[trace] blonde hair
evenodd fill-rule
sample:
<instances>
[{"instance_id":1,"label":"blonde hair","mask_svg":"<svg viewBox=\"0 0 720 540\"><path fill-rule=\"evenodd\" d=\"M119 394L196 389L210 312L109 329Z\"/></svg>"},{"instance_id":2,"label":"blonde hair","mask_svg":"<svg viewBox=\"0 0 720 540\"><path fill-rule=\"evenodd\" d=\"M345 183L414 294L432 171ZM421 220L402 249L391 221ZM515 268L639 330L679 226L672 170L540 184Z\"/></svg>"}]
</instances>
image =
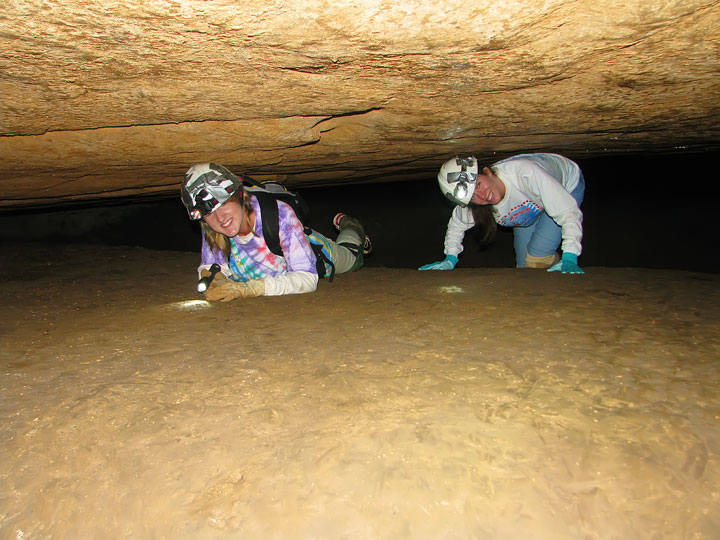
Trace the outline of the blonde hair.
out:
<instances>
[{"instance_id":1,"label":"blonde hair","mask_svg":"<svg viewBox=\"0 0 720 540\"><path fill-rule=\"evenodd\" d=\"M229 238L225 235L215 231L202 219L200 223L202 233L209 247L214 251L220 251L228 258L230 254L230 243ZM252 216L254 212L250 202L250 196L246 196L244 190L238 189L227 201L234 200L241 205L248 219Z\"/></svg>"}]
</instances>

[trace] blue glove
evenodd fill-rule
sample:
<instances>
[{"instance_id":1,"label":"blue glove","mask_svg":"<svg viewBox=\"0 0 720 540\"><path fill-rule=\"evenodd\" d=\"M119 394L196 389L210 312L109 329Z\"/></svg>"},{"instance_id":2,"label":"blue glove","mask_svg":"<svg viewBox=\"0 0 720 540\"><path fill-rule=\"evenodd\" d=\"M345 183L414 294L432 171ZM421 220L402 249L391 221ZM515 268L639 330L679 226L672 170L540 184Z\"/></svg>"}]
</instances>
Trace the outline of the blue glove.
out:
<instances>
[{"instance_id":1,"label":"blue glove","mask_svg":"<svg viewBox=\"0 0 720 540\"><path fill-rule=\"evenodd\" d=\"M452 270L456 265L458 261L457 257L453 255L446 255L445 260L424 265L418 268L421 270Z\"/></svg>"},{"instance_id":2,"label":"blue glove","mask_svg":"<svg viewBox=\"0 0 720 540\"><path fill-rule=\"evenodd\" d=\"M584 271L578 266L577 261L577 255L569 252L564 252L562 256L561 261L551 267L546 271L551 272L560 270L564 274L584 274Z\"/></svg>"}]
</instances>

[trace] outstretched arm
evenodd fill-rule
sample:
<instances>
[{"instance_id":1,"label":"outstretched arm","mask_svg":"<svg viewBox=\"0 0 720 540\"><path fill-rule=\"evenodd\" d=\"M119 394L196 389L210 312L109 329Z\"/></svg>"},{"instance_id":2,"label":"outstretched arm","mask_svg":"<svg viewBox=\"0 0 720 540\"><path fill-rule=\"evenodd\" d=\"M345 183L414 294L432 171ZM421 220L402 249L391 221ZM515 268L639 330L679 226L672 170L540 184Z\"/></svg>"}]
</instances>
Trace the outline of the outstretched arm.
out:
<instances>
[{"instance_id":1,"label":"outstretched arm","mask_svg":"<svg viewBox=\"0 0 720 540\"><path fill-rule=\"evenodd\" d=\"M297 271L277 276L260 279L250 280L246 282L237 282L229 279L221 273L218 273L211 283L205 294L206 299L216 301L227 301L239 298L245 298L261 296L274 296L288 294L296 294L312 292L317 288L317 274Z\"/></svg>"}]
</instances>

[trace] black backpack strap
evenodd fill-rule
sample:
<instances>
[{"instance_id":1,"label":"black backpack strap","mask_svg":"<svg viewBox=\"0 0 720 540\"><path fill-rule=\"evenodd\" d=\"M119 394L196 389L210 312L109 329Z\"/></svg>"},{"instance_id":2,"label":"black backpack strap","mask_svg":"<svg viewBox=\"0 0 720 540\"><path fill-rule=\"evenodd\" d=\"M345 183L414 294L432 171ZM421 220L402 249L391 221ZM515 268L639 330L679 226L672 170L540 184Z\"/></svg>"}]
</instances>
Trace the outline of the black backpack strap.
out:
<instances>
[{"instance_id":1,"label":"black backpack strap","mask_svg":"<svg viewBox=\"0 0 720 540\"><path fill-rule=\"evenodd\" d=\"M254 191L252 193L256 198L260 206L262 217L263 236L271 252L278 256L284 256L279 239L279 217L278 204L276 198L272 195L264 192Z\"/></svg>"},{"instance_id":2,"label":"black backpack strap","mask_svg":"<svg viewBox=\"0 0 720 540\"><path fill-rule=\"evenodd\" d=\"M256 188L263 188L262 183L247 175L242 174L244 175L239 175L240 178L242 182Z\"/></svg>"},{"instance_id":3,"label":"black backpack strap","mask_svg":"<svg viewBox=\"0 0 720 540\"><path fill-rule=\"evenodd\" d=\"M333 261L329 258L326 255L323 251L323 245L309 241L311 247L316 257L316 268L319 278L324 278L326 273L326 263L330 268L330 274L328 278L328 282L333 282L335 271L335 266Z\"/></svg>"}]
</instances>

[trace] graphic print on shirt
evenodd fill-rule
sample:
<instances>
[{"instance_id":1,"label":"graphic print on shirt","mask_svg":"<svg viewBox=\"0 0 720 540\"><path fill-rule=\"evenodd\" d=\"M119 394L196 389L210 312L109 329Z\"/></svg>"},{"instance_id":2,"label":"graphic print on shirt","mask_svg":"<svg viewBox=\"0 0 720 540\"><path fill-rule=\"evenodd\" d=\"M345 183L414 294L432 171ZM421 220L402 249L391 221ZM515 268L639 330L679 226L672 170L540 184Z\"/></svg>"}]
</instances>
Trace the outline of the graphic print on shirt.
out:
<instances>
[{"instance_id":1,"label":"graphic print on shirt","mask_svg":"<svg viewBox=\"0 0 720 540\"><path fill-rule=\"evenodd\" d=\"M518 226L522 227L531 225L543 213L544 209L531 200L526 200L514 207L498 221L498 225L509 227Z\"/></svg>"}]
</instances>

